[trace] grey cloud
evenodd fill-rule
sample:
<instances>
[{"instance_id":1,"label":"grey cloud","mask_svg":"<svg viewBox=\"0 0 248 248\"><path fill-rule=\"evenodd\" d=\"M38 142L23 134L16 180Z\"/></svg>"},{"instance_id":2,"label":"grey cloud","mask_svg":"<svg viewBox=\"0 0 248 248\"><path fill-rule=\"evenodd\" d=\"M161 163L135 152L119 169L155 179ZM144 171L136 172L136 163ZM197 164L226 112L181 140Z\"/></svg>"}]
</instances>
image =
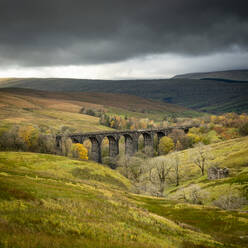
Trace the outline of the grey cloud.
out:
<instances>
[{"instance_id":1,"label":"grey cloud","mask_svg":"<svg viewBox=\"0 0 248 248\"><path fill-rule=\"evenodd\" d=\"M247 3L243 0L210 0L206 1L192 0L74 0L44 0L40 1L28 0L0 0L0 64L28 66L98 64L116 62L150 54L173 53L194 56L225 52L237 49L247 52L248 48L248 26Z\"/></svg>"}]
</instances>

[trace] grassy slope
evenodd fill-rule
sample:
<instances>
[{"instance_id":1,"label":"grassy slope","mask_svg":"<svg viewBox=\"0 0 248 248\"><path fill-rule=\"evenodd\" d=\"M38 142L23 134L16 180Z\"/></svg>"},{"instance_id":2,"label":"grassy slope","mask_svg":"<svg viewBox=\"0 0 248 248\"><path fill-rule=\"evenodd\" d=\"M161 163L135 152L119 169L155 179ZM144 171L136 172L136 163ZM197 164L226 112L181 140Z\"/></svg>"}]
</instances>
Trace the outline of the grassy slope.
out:
<instances>
[{"instance_id":1,"label":"grassy slope","mask_svg":"<svg viewBox=\"0 0 248 248\"><path fill-rule=\"evenodd\" d=\"M2 81L0 87L15 87L28 88L51 91L58 91L62 92L69 91L80 92L78 91L91 92L123 93L171 103L203 111L220 112L229 112L233 111L242 112L248 112L248 102L247 98L248 90L248 82L227 82L215 80L182 79L181 79L174 79L150 80L129 80L121 81L70 79L10 79L6 82Z\"/></svg>"},{"instance_id":2,"label":"grassy slope","mask_svg":"<svg viewBox=\"0 0 248 248\"><path fill-rule=\"evenodd\" d=\"M229 189L231 182L235 190L240 191L243 187L248 185L247 169L248 161L248 137L241 138L211 145L214 157L219 157L213 163L230 168L232 177L215 181L209 181L204 177L199 177L199 172L197 168L188 162L187 151L179 152L180 160L183 167L181 186L170 188L167 193L171 200L159 198L147 197L129 193L131 186L128 180L124 178L116 172L92 162L82 162L59 156L29 153L7 152L0 152L0 247L57 247L173 247L196 248L219 247L248 247L248 214L244 212L232 211L226 211L207 205L213 200ZM206 206L192 205L173 200L179 189L188 187L192 184L196 184L210 193L205 200Z\"/></svg>"},{"instance_id":3,"label":"grassy slope","mask_svg":"<svg viewBox=\"0 0 248 248\"><path fill-rule=\"evenodd\" d=\"M95 117L87 115L79 114L80 109L83 107L90 108L101 108L101 105L80 101L68 99L62 99L58 97L48 97L44 92L41 94L32 94L31 92L27 92L28 94L19 93L14 91L10 93L3 91L5 92L0 92L0 120L1 126L7 126L11 124L19 124L26 125L30 124L41 125L46 125L54 128L59 129L63 126L68 126L75 129L75 131L81 132L94 131L99 131L109 129L108 127L103 126L99 125L99 119Z\"/></svg>"},{"instance_id":4,"label":"grassy slope","mask_svg":"<svg viewBox=\"0 0 248 248\"><path fill-rule=\"evenodd\" d=\"M94 109L105 109L108 113L115 114L119 114L131 116L139 118L148 118L156 120L162 120L166 113L170 113L174 112L183 115L184 112L187 115L199 115L199 113L177 106L149 100L138 97L118 94L90 93L55 93L39 91L35 91L26 89L2 89L0 92L0 121L6 125L11 123L34 124L40 125L45 124L58 129L62 126L69 126L74 128L77 132L98 131L108 129L107 127L99 125L99 119L88 115L79 114L79 112L82 107Z\"/></svg>"},{"instance_id":5,"label":"grassy slope","mask_svg":"<svg viewBox=\"0 0 248 248\"><path fill-rule=\"evenodd\" d=\"M195 149L195 148L182 151L177 153L180 159L180 165L182 169L181 174L181 185L175 189L175 187L169 188L167 192L172 199L177 196L178 192L183 188L187 190L192 184L198 185L203 189L207 191L207 196L204 200L204 203L207 204L219 198L220 196L228 193L230 189L230 185L232 185L232 189L235 193L235 191L240 192L243 188L248 186L248 136L240 138L227 141L209 145L210 149L211 157L207 166L212 166L225 167L229 168L230 177L224 179L218 180L207 180L207 175L200 177L200 172L199 168L190 161L190 152Z\"/></svg>"},{"instance_id":6,"label":"grassy slope","mask_svg":"<svg viewBox=\"0 0 248 248\"><path fill-rule=\"evenodd\" d=\"M157 199L138 196L132 197L144 208L151 212L165 217L173 221L186 228L209 234L218 241L230 245L230 247L248 247L248 206L244 207L243 212L235 211L225 211L213 206L211 202L222 196L231 193L243 193L245 188L248 189L248 136L210 145L208 146L211 147L212 159L209 165L216 165L220 167L228 167L230 171L230 177L224 179L209 181L206 176L201 177L199 168L190 162L190 151L196 148L183 151L177 153L180 159L181 173L181 181L180 186L167 188L167 199L155 200ZM204 206L181 203L175 200L179 195L181 190L185 190L186 195L192 185L197 185L204 191L204 198L203 200Z\"/></svg>"},{"instance_id":7,"label":"grassy slope","mask_svg":"<svg viewBox=\"0 0 248 248\"><path fill-rule=\"evenodd\" d=\"M200 231L180 225L167 219L166 212L160 213L155 210L148 211L140 205L146 204L151 199L136 196L129 193L130 183L116 172L97 164L89 162L81 162L58 156L30 153L0 152L0 247L112 247L164 247L173 248L200 247L204 248L217 247L224 247L221 243L216 241L210 236ZM235 226L242 233L247 224L243 224L243 219L246 220L246 216L236 220ZM148 204L155 207L161 204L161 200L154 199Z\"/></svg>"},{"instance_id":8,"label":"grassy slope","mask_svg":"<svg viewBox=\"0 0 248 248\"><path fill-rule=\"evenodd\" d=\"M195 230L199 230L209 234L220 242L231 243L238 245L241 247L247 247L248 241L248 231L247 227L248 221L248 214L244 212L227 212L211 206L211 202L224 195L231 193L243 193L244 189L248 187L248 137L236 139L210 145L213 158L209 165L216 165L220 167L228 167L230 170L230 177L224 179L209 181L206 176L200 177L200 170L189 161L189 150L178 152L181 164L181 182L179 187L171 187L166 191L168 198L172 201L162 200L155 206L152 199L145 199L145 206L148 210L166 217L178 223L184 223ZM187 195L192 185L197 185L204 191L204 197L203 201L206 206L198 206L187 204L173 203L173 199L177 199L180 195L180 191L184 190ZM247 205L244 209L247 210Z\"/></svg>"}]
</instances>

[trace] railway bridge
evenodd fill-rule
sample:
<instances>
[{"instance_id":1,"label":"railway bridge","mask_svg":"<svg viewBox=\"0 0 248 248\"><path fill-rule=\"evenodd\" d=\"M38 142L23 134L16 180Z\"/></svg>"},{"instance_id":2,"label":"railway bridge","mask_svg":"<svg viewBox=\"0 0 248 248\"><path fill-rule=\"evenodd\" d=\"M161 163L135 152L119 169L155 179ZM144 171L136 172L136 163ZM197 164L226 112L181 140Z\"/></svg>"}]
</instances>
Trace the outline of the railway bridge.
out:
<instances>
[{"instance_id":1,"label":"railway bridge","mask_svg":"<svg viewBox=\"0 0 248 248\"><path fill-rule=\"evenodd\" d=\"M158 143L161 138L168 135L174 129L178 129L183 130L186 134L189 129L194 126L176 126L174 127L163 128L151 129L129 130L121 131L114 131L94 132L74 134L68 136L58 135L56 137L56 141L57 147L61 147L61 143L63 136L71 139L73 143L79 143L83 144L86 139L90 140L92 145L91 148L91 156L93 160L99 163L102 163L101 150L101 145L104 138L107 137L109 141L109 156L111 159L116 157L119 153L119 140L123 135L125 139L125 153L130 156L131 156L138 151L138 140L140 135L142 135L144 139L144 146L153 148L154 138L156 135L158 139Z\"/></svg>"}]
</instances>

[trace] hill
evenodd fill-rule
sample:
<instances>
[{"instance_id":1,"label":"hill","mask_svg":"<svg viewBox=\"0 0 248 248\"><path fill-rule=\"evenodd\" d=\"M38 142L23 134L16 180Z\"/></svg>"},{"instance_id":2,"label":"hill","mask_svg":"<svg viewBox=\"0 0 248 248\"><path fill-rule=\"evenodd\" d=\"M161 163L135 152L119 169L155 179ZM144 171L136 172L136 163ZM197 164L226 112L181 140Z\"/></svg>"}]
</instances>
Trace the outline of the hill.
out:
<instances>
[{"instance_id":1,"label":"hill","mask_svg":"<svg viewBox=\"0 0 248 248\"><path fill-rule=\"evenodd\" d=\"M18 91L12 90L10 92L6 91L0 91L0 113L1 127L7 127L13 124L17 124L27 126L31 125L46 126L50 127L56 130L60 130L64 126L69 127L79 132L98 131L109 129L108 127L99 125L99 118L79 113L79 112L82 107L95 108L100 108L100 105L79 101L67 99L63 99L50 96L44 92L37 92L33 94L32 90L25 90L23 91L19 89Z\"/></svg>"},{"instance_id":2,"label":"hill","mask_svg":"<svg viewBox=\"0 0 248 248\"><path fill-rule=\"evenodd\" d=\"M179 106L175 105L147 99L133 95L122 94L114 93L86 92L53 92L37 90L14 88L2 88L0 92L2 99L7 96L15 96L20 98L24 98L28 101L35 98L35 103L37 100L39 104L50 107L49 102L54 101L58 101L72 102L78 105L87 105L87 104L93 108L112 108L121 109L133 112L142 113L147 112L148 114L151 113L162 112L183 114L183 112L188 112L193 111L184 107ZM15 105L15 102L11 103Z\"/></svg>"},{"instance_id":3,"label":"hill","mask_svg":"<svg viewBox=\"0 0 248 248\"><path fill-rule=\"evenodd\" d=\"M49 92L26 89L5 88L0 90L0 119L1 123L0 128L14 124L46 126L50 127L58 131L63 127L69 127L74 132L82 132L108 130L109 128L99 124L99 117L92 116L80 113L81 108L97 110L102 110L111 115L115 114L120 115L139 118L149 118L156 121L161 121L167 115L172 113L181 116L196 116L201 114L186 108L174 105L150 100L139 97L122 94L105 93L67 92L63 93L59 92Z\"/></svg>"},{"instance_id":4,"label":"hill","mask_svg":"<svg viewBox=\"0 0 248 248\"><path fill-rule=\"evenodd\" d=\"M130 182L116 172L92 162L82 162L58 156L30 153L0 152L0 233L0 247L7 247L115 247L130 248L147 247L194 248L247 247L246 234L248 219L246 213L223 211L217 208L187 205L158 198L140 196L129 193ZM176 214L178 219L183 215L185 220L175 221L169 220Z\"/></svg>"},{"instance_id":5,"label":"hill","mask_svg":"<svg viewBox=\"0 0 248 248\"><path fill-rule=\"evenodd\" d=\"M222 142L220 142L205 146L203 149L207 149L209 157L209 161L207 163L207 167L213 166L217 166L221 168L228 168L230 177L218 180L208 180L207 175L200 177L200 169L196 165L192 163L190 158L195 154L197 148L189 149L175 153L179 158L181 166L181 185L177 187L168 188L167 195L172 199L182 193L182 189L186 191L190 190L192 185L196 185L207 192L203 200L204 204L210 204L221 197L230 193L239 194L246 193L248 198L248 191L246 192L248 188L248 172L247 168L248 162L248 136L236 139L232 139Z\"/></svg>"},{"instance_id":6,"label":"hill","mask_svg":"<svg viewBox=\"0 0 248 248\"><path fill-rule=\"evenodd\" d=\"M192 73L177 75L172 78L177 79L182 78L191 79L207 79L205 78L212 79L220 79L236 81L248 81L248 70L229 70L225 71L220 71L208 72Z\"/></svg>"},{"instance_id":7,"label":"hill","mask_svg":"<svg viewBox=\"0 0 248 248\"><path fill-rule=\"evenodd\" d=\"M203 111L212 113L235 112L239 113L248 112L248 101L247 97L248 91L248 81L243 81L241 82L237 81L210 79L203 80L197 79L186 79L182 78L153 80L119 80L114 81L108 80L96 80L74 79L62 79L58 78L48 79L43 79L39 78L35 79L14 79L2 80L0 83L1 88L11 87L26 88L48 91L65 92L93 92L135 95L140 97L178 105L199 111Z\"/></svg>"}]
</instances>

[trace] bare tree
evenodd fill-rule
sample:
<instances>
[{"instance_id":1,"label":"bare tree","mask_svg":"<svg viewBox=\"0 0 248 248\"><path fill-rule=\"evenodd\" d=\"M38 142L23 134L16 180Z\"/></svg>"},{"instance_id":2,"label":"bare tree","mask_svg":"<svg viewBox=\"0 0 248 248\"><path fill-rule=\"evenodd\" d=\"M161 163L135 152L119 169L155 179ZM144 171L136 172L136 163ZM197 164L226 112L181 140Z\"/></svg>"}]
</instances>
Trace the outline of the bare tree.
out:
<instances>
[{"instance_id":1,"label":"bare tree","mask_svg":"<svg viewBox=\"0 0 248 248\"><path fill-rule=\"evenodd\" d=\"M171 158L173 166L173 170L175 178L175 182L176 186L179 186L180 180L180 159L178 154L176 153L172 154L171 153Z\"/></svg>"},{"instance_id":2,"label":"bare tree","mask_svg":"<svg viewBox=\"0 0 248 248\"><path fill-rule=\"evenodd\" d=\"M127 178L129 178L129 167L130 157L125 155L119 155L117 159L117 163L118 169L119 170L121 174Z\"/></svg>"},{"instance_id":3,"label":"bare tree","mask_svg":"<svg viewBox=\"0 0 248 248\"><path fill-rule=\"evenodd\" d=\"M209 147L207 146L205 146L201 143L195 147L195 148L190 151L190 159L195 165L199 167L201 171L201 175L204 175L205 173L205 169L207 165L208 164L211 157L211 151Z\"/></svg>"},{"instance_id":4,"label":"bare tree","mask_svg":"<svg viewBox=\"0 0 248 248\"><path fill-rule=\"evenodd\" d=\"M149 180L150 180L152 184L158 184L159 188L158 190L160 195L162 196L166 185L167 180L169 180L169 174L171 170L172 166L172 163L170 158L169 157L165 158L158 157L150 160Z\"/></svg>"},{"instance_id":5,"label":"bare tree","mask_svg":"<svg viewBox=\"0 0 248 248\"><path fill-rule=\"evenodd\" d=\"M203 204L205 198L206 199L208 196L208 192L204 190L202 190L200 186L195 184L193 184L188 187L184 187L180 189L174 197L174 199L179 200L183 200L184 202L188 202L194 204Z\"/></svg>"},{"instance_id":6,"label":"bare tree","mask_svg":"<svg viewBox=\"0 0 248 248\"><path fill-rule=\"evenodd\" d=\"M70 138L64 137L63 137L61 141L61 147L62 155L66 156L70 156L72 151L72 142Z\"/></svg>"},{"instance_id":7,"label":"bare tree","mask_svg":"<svg viewBox=\"0 0 248 248\"><path fill-rule=\"evenodd\" d=\"M145 161L141 158L136 156L132 156L130 160L129 167L130 176L131 180L132 180L136 183L139 183L140 181L140 176L141 176L143 172L143 168L142 166L144 162Z\"/></svg>"},{"instance_id":8,"label":"bare tree","mask_svg":"<svg viewBox=\"0 0 248 248\"><path fill-rule=\"evenodd\" d=\"M136 156L129 157L131 156L122 155L124 156L119 156L119 158L117 160L118 169L122 175L123 174L126 177L130 179L135 183L139 183L140 179L141 174L142 176L143 171L143 167L144 161L145 160L140 157Z\"/></svg>"}]
</instances>

